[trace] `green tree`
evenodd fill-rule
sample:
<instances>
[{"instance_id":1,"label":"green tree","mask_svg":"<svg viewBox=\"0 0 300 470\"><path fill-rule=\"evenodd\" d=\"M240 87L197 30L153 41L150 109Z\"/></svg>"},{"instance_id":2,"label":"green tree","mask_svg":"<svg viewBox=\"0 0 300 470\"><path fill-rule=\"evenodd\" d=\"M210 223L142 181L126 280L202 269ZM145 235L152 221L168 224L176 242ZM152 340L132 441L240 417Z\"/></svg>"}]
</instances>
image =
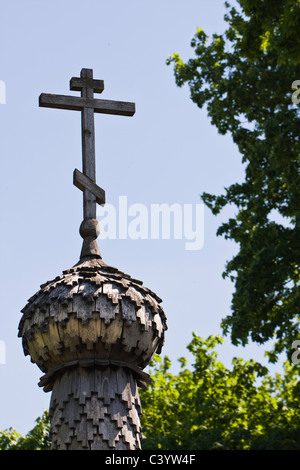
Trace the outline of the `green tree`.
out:
<instances>
[{"instance_id":1,"label":"green tree","mask_svg":"<svg viewBox=\"0 0 300 470\"><path fill-rule=\"evenodd\" d=\"M44 411L43 415L36 420L36 424L32 430L27 433L25 437L20 434L13 428L0 432L0 450L47 450L50 448L49 435L49 418L48 411Z\"/></svg>"},{"instance_id":2,"label":"green tree","mask_svg":"<svg viewBox=\"0 0 300 470\"><path fill-rule=\"evenodd\" d=\"M269 353L269 360L275 362L282 351L289 352L293 341L299 338L300 292L299 288L300 236L299 106L292 103L292 83L300 77L300 40L298 32L300 21L300 2L293 0L266 0L257 2L253 0L238 0L238 8L232 8L226 2L227 12L225 17L228 27L223 34L214 34L210 42L203 29L198 29L191 43L195 55L185 63L178 54L173 54L166 63L173 64L176 83L179 87L189 85L191 99L200 108L206 106L208 116L221 134L229 133L238 148L245 166L245 181L233 184L221 195L202 194L203 201L216 216L227 204L237 207L236 215L220 226L216 234L235 241L239 248L237 255L227 262L223 276L231 279L235 284L230 315L223 319L222 325L225 335L230 333L233 344L247 344L250 338L261 345L272 339L274 346Z\"/></svg>"},{"instance_id":3,"label":"green tree","mask_svg":"<svg viewBox=\"0 0 300 470\"><path fill-rule=\"evenodd\" d=\"M232 450L262 449L271 450L285 450L300 449L300 389L298 381L298 370L287 361L284 366L284 375L278 374L273 377L268 374L267 368L252 360L246 361L234 357L231 370L227 368L219 360L215 348L224 340L218 336L211 336L205 340L193 333L193 338L187 349L193 354L194 362L192 371L188 369L184 358L179 359L181 366L178 376L170 373L171 361L167 358L155 357L151 367L152 383L147 390L140 391L143 409L142 426L144 436L143 449L184 450L211 450L215 449Z\"/></svg>"},{"instance_id":4,"label":"green tree","mask_svg":"<svg viewBox=\"0 0 300 470\"><path fill-rule=\"evenodd\" d=\"M147 389L140 391L143 411L142 418L142 426L144 437L142 444L143 449L183 450L220 449L226 450L267 449L300 450L300 389L297 366L292 366L286 361L283 374L277 374L273 377L269 374L267 368L252 360L246 361L239 358L234 358L230 369L218 360L216 349L224 340L218 336L211 336L205 340L193 333L193 338L187 348L192 355L194 362L191 368L187 367L187 359L179 358L180 368L178 374L170 373L171 361L166 357L155 356L150 366L150 371L153 381ZM37 419L37 425L24 438L13 429L0 432L0 450L46 450L50 448L50 443L48 438L49 426L48 412L44 412L43 416Z\"/></svg>"}]
</instances>

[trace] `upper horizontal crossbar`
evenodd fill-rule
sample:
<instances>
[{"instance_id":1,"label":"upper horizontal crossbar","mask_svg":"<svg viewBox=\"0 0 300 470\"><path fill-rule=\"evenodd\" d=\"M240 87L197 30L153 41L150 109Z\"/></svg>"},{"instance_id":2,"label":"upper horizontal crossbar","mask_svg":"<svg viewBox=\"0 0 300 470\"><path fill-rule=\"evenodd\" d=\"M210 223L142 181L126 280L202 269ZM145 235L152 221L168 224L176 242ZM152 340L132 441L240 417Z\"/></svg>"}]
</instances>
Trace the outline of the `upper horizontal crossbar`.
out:
<instances>
[{"instance_id":1,"label":"upper horizontal crossbar","mask_svg":"<svg viewBox=\"0 0 300 470\"><path fill-rule=\"evenodd\" d=\"M70 90L75 91L80 91L84 88L91 88L96 93L101 93L104 89L104 81L91 78L80 78L73 77L70 81Z\"/></svg>"}]
</instances>

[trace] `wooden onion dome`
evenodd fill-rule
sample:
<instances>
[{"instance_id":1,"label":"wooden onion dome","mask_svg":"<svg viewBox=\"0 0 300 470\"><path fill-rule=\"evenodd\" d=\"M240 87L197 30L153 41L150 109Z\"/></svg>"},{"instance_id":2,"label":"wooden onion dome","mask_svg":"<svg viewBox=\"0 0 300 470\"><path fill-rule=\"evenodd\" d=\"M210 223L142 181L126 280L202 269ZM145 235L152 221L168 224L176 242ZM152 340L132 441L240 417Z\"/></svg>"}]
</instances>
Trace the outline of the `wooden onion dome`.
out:
<instances>
[{"instance_id":1,"label":"wooden onion dome","mask_svg":"<svg viewBox=\"0 0 300 470\"><path fill-rule=\"evenodd\" d=\"M164 334L167 327L164 313L160 305L161 300L140 282L114 268L105 264L101 259L92 257L83 259L71 269L65 270L63 274L41 286L40 290L30 299L22 311L23 315L19 327L19 336L22 337L24 353L31 356L31 360L45 373L39 384L46 391L52 391L50 408L52 448L57 449L93 448L98 449L140 449L141 431L139 418L141 410L137 386L146 387L151 377L142 370L156 353L160 353L164 340Z\"/></svg>"}]
</instances>

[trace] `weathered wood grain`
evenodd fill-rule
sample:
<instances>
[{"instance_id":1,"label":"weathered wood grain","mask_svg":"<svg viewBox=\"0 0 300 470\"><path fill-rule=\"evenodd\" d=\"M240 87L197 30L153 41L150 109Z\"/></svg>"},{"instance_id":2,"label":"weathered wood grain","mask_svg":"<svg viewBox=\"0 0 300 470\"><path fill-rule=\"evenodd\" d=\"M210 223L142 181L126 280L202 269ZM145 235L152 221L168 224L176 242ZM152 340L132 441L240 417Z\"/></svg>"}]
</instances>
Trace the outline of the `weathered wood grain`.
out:
<instances>
[{"instance_id":1,"label":"weathered wood grain","mask_svg":"<svg viewBox=\"0 0 300 470\"><path fill-rule=\"evenodd\" d=\"M23 310L23 316L19 326L19 336L22 336L24 350L45 374L41 379L39 384L46 391L52 391L50 410L52 449L73 449L117 449L139 449L141 437L140 420L141 408L137 385L145 388L151 379L142 369L146 366L154 353L162 347L166 325L166 319L157 297L138 281L95 258L87 260L82 260L72 268L64 271L62 275L42 285L41 290L30 299L28 304Z\"/></svg>"},{"instance_id":2,"label":"weathered wood grain","mask_svg":"<svg viewBox=\"0 0 300 470\"><path fill-rule=\"evenodd\" d=\"M88 177L77 169L75 169L73 175L73 184L82 191L87 190L88 190L96 197L96 201L99 205L103 206L105 203L105 191L97 185Z\"/></svg>"},{"instance_id":3,"label":"weathered wood grain","mask_svg":"<svg viewBox=\"0 0 300 470\"><path fill-rule=\"evenodd\" d=\"M96 185L96 167L95 144L94 113L108 114L128 116L133 116L135 113L135 103L120 101L94 99L94 93L101 93L104 89L104 84L103 80L94 80L92 69L83 68L79 77L73 77L70 81L70 90L81 91L81 97L75 96L42 93L39 97L39 106L42 107L81 111L82 153L82 161L83 173L75 170L73 178L74 185L83 191L83 212L84 220L91 219L96 219L96 203L103 205L105 202L105 193L101 188ZM101 257L97 242L88 235L84 235L84 232L80 232L84 239L80 257L94 256Z\"/></svg>"},{"instance_id":4,"label":"weathered wood grain","mask_svg":"<svg viewBox=\"0 0 300 470\"><path fill-rule=\"evenodd\" d=\"M102 80L90 78L82 78L73 77L70 81L70 90L75 91L80 91L84 88L88 88L92 89L95 93L102 93L104 89L104 81Z\"/></svg>"},{"instance_id":5,"label":"weathered wood grain","mask_svg":"<svg viewBox=\"0 0 300 470\"><path fill-rule=\"evenodd\" d=\"M70 110L81 111L85 108L92 109L95 113L128 116L133 116L135 113L135 103L130 102L106 100L91 98L85 98L74 96L42 93L39 97L39 106L42 107Z\"/></svg>"},{"instance_id":6,"label":"weathered wood grain","mask_svg":"<svg viewBox=\"0 0 300 470\"><path fill-rule=\"evenodd\" d=\"M137 450L141 448L140 401L136 384L131 372L126 372L121 368L83 368L67 371L56 382L53 389L50 405L50 416L51 424L50 435L53 450ZM122 389L118 388L122 382Z\"/></svg>"}]
</instances>

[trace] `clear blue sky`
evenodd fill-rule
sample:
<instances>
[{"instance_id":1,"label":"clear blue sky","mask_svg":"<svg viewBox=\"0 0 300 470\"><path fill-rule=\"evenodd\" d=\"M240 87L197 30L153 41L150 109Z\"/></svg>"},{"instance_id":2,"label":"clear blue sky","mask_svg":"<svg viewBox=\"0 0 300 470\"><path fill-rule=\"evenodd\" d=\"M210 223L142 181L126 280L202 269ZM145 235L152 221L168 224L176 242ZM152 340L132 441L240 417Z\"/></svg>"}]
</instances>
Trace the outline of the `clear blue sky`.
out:
<instances>
[{"instance_id":1,"label":"clear blue sky","mask_svg":"<svg viewBox=\"0 0 300 470\"><path fill-rule=\"evenodd\" d=\"M238 152L229 136L220 136L208 120L205 110L200 110L189 100L189 90L176 88L172 68L164 63L170 54L177 51L185 60L191 56L190 41L199 26L209 34L224 31L224 0L127 0L63 0L17 0L1 2L1 35L0 79L6 83L6 104L0 104L1 200L1 277L0 340L6 345L6 364L0 364L0 430L13 425L20 433L26 433L49 404L50 394L46 394L37 385L42 372L24 356L17 330L22 308L43 283L55 277L78 261L81 248L81 240L78 231L82 218L82 193L71 184L74 167L81 168L80 112L38 108L39 93L78 94L68 90L71 76L78 76L82 67L93 68L95 78L103 79L106 85L102 98L136 102L136 114L132 118L96 115L97 183L106 190L107 202L116 205L120 196L126 196L129 205L144 204L150 211L151 204L200 204L199 194L204 191L217 194L232 183L243 180L243 170ZM186 251L184 240L102 240L99 244L104 261L142 281L162 298L169 325L163 354L171 357L176 371L176 358L187 356L186 345L191 340L193 330L203 337L221 333L220 320L229 313L233 285L221 276L225 262L237 251L235 245L216 236L217 228L230 212L216 218L205 209L204 247L197 251ZM228 343L220 349L220 359L229 366L233 355L262 360L263 351L257 347L235 348Z\"/></svg>"}]
</instances>

